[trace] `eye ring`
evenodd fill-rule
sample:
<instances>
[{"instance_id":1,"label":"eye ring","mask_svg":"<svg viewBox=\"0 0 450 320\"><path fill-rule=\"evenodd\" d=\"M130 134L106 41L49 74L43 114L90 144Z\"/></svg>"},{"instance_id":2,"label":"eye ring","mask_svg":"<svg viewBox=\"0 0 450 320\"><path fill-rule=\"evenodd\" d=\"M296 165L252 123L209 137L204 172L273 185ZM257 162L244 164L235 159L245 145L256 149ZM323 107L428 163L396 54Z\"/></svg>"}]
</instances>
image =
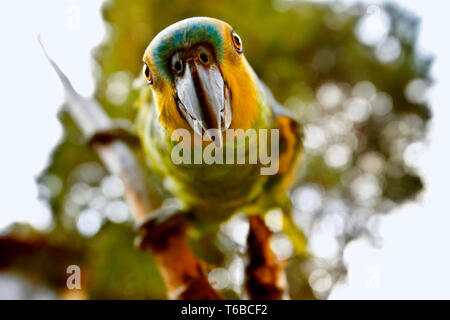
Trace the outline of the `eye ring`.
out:
<instances>
[{"instance_id":1,"label":"eye ring","mask_svg":"<svg viewBox=\"0 0 450 320\"><path fill-rule=\"evenodd\" d=\"M243 52L243 48L242 41L240 37L236 32L232 30L231 35L232 41L235 48L238 53L242 53Z\"/></svg>"},{"instance_id":2,"label":"eye ring","mask_svg":"<svg viewBox=\"0 0 450 320\"><path fill-rule=\"evenodd\" d=\"M149 85L153 84L153 80L152 75L150 69L146 63L144 61L143 71L144 75L146 78L147 82Z\"/></svg>"}]
</instances>

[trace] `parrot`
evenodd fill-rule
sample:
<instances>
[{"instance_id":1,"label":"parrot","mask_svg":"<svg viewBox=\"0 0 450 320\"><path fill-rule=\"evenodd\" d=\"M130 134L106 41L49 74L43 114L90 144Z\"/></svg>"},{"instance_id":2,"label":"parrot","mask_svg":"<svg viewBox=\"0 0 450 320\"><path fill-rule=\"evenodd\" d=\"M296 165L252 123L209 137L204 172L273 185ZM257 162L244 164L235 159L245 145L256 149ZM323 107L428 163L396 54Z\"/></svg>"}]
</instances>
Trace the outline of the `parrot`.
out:
<instances>
[{"instance_id":1,"label":"parrot","mask_svg":"<svg viewBox=\"0 0 450 320\"><path fill-rule=\"evenodd\" d=\"M230 25L218 19L206 17L193 17L172 24L156 35L145 50L143 57L143 74L151 90L142 94L136 125L138 136L143 148L149 169L163 177L164 188L182 202L183 206L200 218L215 221L222 221L239 211L250 213L264 212L273 207L289 209L287 192L297 178L303 158L302 125L294 114L277 102L270 90L258 77L245 57L243 40ZM200 147L208 143L212 144L215 154L226 153L237 145L243 145L246 151L257 150L250 148L260 140L244 135L226 139L227 132L233 130L254 130L259 137L261 130L278 130L278 151L276 159L277 173L268 175L261 174L262 163L174 163L172 156L180 141L172 138L180 128L194 138L180 143L193 143L196 137L203 136Z\"/></svg>"},{"instance_id":2,"label":"parrot","mask_svg":"<svg viewBox=\"0 0 450 320\"><path fill-rule=\"evenodd\" d=\"M289 191L299 176L304 157L302 124L295 114L278 103L268 86L259 78L245 57L243 40L228 23L209 17L192 17L175 23L161 31L151 40L143 55L143 76L148 84L141 88L136 104L138 110L136 122L133 128L110 119L95 102L81 96L75 91L67 77L48 55L40 39L38 39L47 58L63 83L69 105L80 107L83 112L71 112L81 124L87 145L97 151L118 139L130 146L137 147L135 155L146 164L153 187L163 192L156 206L152 203L144 218L136 217L139 234L134 243L140 248L150 247L166 281L169 298L222 298L209 285L205 277L205 262L198 260L187 241L186 219L196 223L201 230L205 225L216 232L221 224L238 212L247 214L249 223L248 244L247 288L253 298L280 299L284 290L278 285L282 273L269 244L271 232L265 225L264 215L274 209L282 210L282 231L290 238L295 254L301 258L307 258L306 238L293 220ZM133 158L131 151L123 144L114 144L124 150ZM124 162L125 167L135 160L115 159ZM163 195L177 200L175 205ZM111 162L112 171L117 170L115 163ZM151 192L144 187L136 186L140 190ZM150 196L153 201L155 193Z\"/></svg>"}]
</instances>

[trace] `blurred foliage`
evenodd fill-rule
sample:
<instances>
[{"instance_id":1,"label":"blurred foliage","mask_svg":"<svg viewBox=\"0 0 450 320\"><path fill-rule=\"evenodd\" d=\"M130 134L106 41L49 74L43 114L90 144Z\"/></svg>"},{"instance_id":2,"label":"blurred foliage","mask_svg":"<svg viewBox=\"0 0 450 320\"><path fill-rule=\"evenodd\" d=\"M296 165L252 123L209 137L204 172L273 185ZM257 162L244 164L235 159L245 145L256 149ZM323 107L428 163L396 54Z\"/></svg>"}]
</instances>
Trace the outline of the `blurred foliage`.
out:
<instances>
[{"instance_id":1,"label":"blurred foliage","mask_svg":"<svg viewBox=\"0 0 450 320\"><path fill-rule=\"evenodd\" d=\"M150 40L161 30L172 23L191 16L211 16L230 23L243 39L246 57L259 76L273 90L275 97L303 119L305 127L306 162L303 172L291 194L293 206L292 218L307 236L313 258L307 261L292 255L288 242L281 232L276 232L274 246L282 257L289 258L288 277L293 298L312 298L311 287L318 298L325 298L334 284L346 274L341 255L346 244L353 239L364 236L376 241L376 217L389 211L403 201L413 199L424 187L414 168L414 156L420 149L430 115L426 102L426 88L431 84L427 74L432 60L417 53L416 44L418 19L393 4L382 7L357 5L346 7L338 3L316 4L304 1L278 0L214 1L116 0L106 2L103 9L107 32L104 42L95 52L97 88L95 96L112 118L135 119L136 110L133 106L141 86L142 55ZM133 233L128 206L123 202L120 182L107 175L94 153L85 147L80 132L66 113L61 111L60 119L64 127L64 136L53 152L49 166L39 180L42 197L48 202L54 215L54 227L50 235L68 243L80 242L84 252L82 264L89 274L87 293L89 298L160 298L164 296L164 287L150 254L136 250L132 245ZM227 270L242 271L245 242L235 240L228 230L242 226L242 217L237 217L220 228L218 235L210 230L192 235L194 250L205 256L210 263L218 263ZM241 278L236 275L226 289L232 296L240 293ZM268 224L277 219L277 212L265 217Z\"/></svg>"}]
</instances>

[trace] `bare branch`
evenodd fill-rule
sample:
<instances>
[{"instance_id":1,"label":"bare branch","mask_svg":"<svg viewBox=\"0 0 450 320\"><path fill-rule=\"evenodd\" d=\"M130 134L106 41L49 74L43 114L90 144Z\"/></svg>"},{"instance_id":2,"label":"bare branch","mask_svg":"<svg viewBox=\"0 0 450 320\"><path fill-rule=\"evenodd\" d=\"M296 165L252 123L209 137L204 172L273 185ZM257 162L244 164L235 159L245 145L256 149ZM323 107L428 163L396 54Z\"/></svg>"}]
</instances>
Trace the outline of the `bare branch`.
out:
<instances>
[{"instance_id":1,"label":"bare branch","mask_svg":"<svg viewBox=\"0 0 450 320\"><path fill-rule=\"evenodd\" d=\"M67 266L73 264L84 265L85 259L85 251L82 247L69 245L60 241L53 241L49 235L32 232L21 234L19 232L8 235L0 236L0 271L9 270L17 271L23 275L33 279L38 279L59 290L66 287L67 274L66 271Z\"/></svg>"},{"instance_id":2,"label":"bare branch","mask_svg":"<svg viewBox=\"0 0 450 320\"><path fill-rule=\"evenodd\" d=\"M249 263L246 269L246 287L251 299L258 299L275 300L282 299L285 289L283 284L284 280L283 268L270 247L270 241L272 233L267 227L261 217L257 215L253 215L249 217L250 229L247 241L248 247Z\"/></svg>"},{"instance_id":3,"label":"bare branch","mask_svg":"<svg viewBox=\"0 0 450 320\"><path fill-rule=\"evenodd\" d=\"M125 195L126 199L131 206L137 223L150 216L147 216L155 209L152 205L148 188L143 178L144 176L130 148L123 141L113 141L113 142L96 146L96 149L102 161L110 172L121 178L125 188ZM80 128L84 136L88 138L98 132L110 129L113 124L111 120L100 105L94 100L83 97L76 92L68 78L54 61L48 55L42 43L40 37L38 39L48 60L60 79L63 85L67 101L66 108Z\"/></svg>"}]
</instances>

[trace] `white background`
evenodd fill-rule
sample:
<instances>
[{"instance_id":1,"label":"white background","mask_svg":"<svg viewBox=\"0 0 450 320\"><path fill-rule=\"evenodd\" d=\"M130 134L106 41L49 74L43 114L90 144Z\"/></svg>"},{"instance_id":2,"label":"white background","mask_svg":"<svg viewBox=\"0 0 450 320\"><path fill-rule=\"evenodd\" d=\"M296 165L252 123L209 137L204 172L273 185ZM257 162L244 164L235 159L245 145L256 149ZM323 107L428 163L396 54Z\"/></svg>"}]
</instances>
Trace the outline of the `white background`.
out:
<instances>
[{"instance_id":1,"label":"white background","mask_svg":"<svg viewBox=\"0 0 450 320\"><path fill-rule=\"evenodd\" d=\"M50 214L44 205L37 200L36 176L46 165L50 152L61 136L61 127L55 116L64 98L61 85L46 61L37 42L37 35L40 34L50 53L69 76L77 90L86 95L93 94L92 59L90 50L100 42L106 33L100 14L101 0L79 1L17 0L0 2L0 37L1 41L0 78L1 97L0 148L0 231L13 221L28 221L41 228L48 226ZM344 253L349 270L348 283L337 287L330 296L339 299L354 298L450 298L450 248L449 171L450 157L450 109L447 102L450 88L450 45L448 41L450 2L441 0L397 0L422 18L422 26L419 43L424 52L437 56L431 73L436 83L429 96L434 116L428 139L430 143L418 163L419 170L425 178L426 192L414 203L407 204L382 220L380 232L384 240L382 249L374 249L362 239L351 243Z\"/></svg>"}]
</instances>

